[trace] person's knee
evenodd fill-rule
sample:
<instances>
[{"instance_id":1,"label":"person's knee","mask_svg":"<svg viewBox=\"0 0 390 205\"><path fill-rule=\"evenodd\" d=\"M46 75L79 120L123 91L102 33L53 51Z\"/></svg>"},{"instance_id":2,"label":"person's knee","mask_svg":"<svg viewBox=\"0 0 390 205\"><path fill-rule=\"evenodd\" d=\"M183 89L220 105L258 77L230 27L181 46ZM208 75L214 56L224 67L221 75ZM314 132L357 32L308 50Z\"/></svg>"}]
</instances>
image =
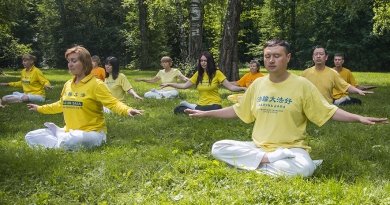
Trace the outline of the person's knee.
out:
<instances>
[{"instance_id":1,"label":"person's knee","mask_svg":"<svg viewBox=\"0 0 390 205\"><path fill-rule=\"evenodd\" d=\"M29 97L27 95L23 95L21 98L22 102L28 102L29 101Z\"/></svg>"},{"instance_id":2,"label":"person's knee","mask_svg":"<svg viewBox=\"0 0 390 205\"><path fill-rule=\"evenodd\" d=\"M303 177L308 177L312 176L315 170L315 165L313 163L309 163L304 166L303 166L297 171L297 175L299 175Z\"/></svg>"},{"instance_id":3,"label":"person's knee","mask_svg":"<svg viewBox=\"0 0 390 205\"><path fill-rule=\"evenodd\" d=\"M300 161L298 165L295 168L294 173L295 171L294 175L296 175L304 177L311 177L314 172L316 167L314 163L310 160L311 161Z\"/></svg>"},{"instance_id":4,"label":"person's knee","mask_svg":"<svg viewBox=\"0 0 390 205\"><path fill-rule=\"evenodd\" d=\"M211 153L214 157L219 156L221 150L226 147L230 145L231 143L228 142L231 140L222 140L215 142L212 146L212 148Z\"/></svg>"},{"instance_id":5,"label":"person's knee","mask_svg":"<svg viewBox=\"0 0 390 205\"><path fill-rule=\"evenodd\" d=\"M160 94L153 92L149 92L151 91L147 92L144 94L144 98L152 98L161 99L162 98Z\"/></svg>"},{"instance_id":6,"label":"person's knee","mask_svg":"<svg viewBox=\"0 0 390 205\"><path fill-rule=\"evenodd\" d=\"M22 102L21 98L11 95L6 95L8 96L4 96L2 99L3 103L11 104L14 103L18 103Z\"/></svg>"}]
</instances>

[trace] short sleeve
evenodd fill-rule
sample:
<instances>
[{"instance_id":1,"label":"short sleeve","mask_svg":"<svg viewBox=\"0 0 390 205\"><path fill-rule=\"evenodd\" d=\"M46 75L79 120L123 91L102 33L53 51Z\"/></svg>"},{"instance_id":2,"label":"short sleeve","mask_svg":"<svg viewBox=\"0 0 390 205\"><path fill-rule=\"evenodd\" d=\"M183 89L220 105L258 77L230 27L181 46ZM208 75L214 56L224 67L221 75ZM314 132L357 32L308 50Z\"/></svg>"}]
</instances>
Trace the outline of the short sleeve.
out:
<instances>
[{"instance_id":1,"label":"short sleeve","mask_svg":"<svg viewBox=\"0 0 390 205\"><path fill-rule=\"evenodd\" d=\"M254 122L255 120L256 119L252 109L254 104L254 98L253 100L254 92L254 87L256 86L250 86L244 94L239 102L232 106L236 114L243 122L248 123Z\"/></svg>"},{"instance_id":2,"label":"short sleeve","mask_svg":"<svg viewBox=\"0 0 390 205\"><path fill-rule=\"evenodd\" d=\"M312 83L308 82L309 86L305 86L307 89L303 92L305 93L304 98L303 107L303 111L308 119L312 122L318 126L321 126L327 122L334 114L338 108L336 106L329 103L326 100Z\"/></svg>"}]
</instances>

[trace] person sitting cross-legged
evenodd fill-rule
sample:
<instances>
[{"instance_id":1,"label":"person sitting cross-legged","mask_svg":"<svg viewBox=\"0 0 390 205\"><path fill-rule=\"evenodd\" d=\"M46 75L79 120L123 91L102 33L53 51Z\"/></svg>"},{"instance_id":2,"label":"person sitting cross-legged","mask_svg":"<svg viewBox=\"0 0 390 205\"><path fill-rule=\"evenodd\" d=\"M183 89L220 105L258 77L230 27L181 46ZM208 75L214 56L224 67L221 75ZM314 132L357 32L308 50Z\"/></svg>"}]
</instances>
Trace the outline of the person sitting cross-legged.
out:
<instances>
[{"instance_id":1,"label":"person sitting cross-legged","mask_svg":"<svg viewBox=\"0 0 390 205\"><path fill-rule=\"evenodd\" d=\"M45 89L52 89L53 87L50 83L48 79L44 76L41 70L34 65L35 61L36 61L36 57L30 54L26 54L22 56L22 61L24 68L21 72L21 76L20 81L4 83L0 83L3 86L22 87L24 93L18 92L13 92L12 94L3 96L1 100L3 104L7 104L16 103L26 102L41 103L45 101Z\"/></svg>"},{"instance_id":2,"label":"person sitting cross-legged","mask_svg":"<svg viewBox=\"0 0 390 205\"><path fill-rule=\"evenodd\" d=\"M234 85L236 85L242 87L249 87L250 84L255 80L260 77L261 77L265 76L260 72L260 63L256 60L251 60L249 64L250 71L247 73L237 81L231 83ZM238 100L244 95L241 93L237 94L233 94L228 96L227 99L232 102L234 103L238 102Z\"/></svg>"},{"instance_id":3,"label":"person sitting cross-legged","mask_svg":"<svg viewBox=\"0 0 390 205\"><path fill-rule=\"evenodd\" d=\"M161 81L161 83L174 83L178 81L179 79L184 82L188 81L188 78L183 75L178 69L174 68L172 68L172 60L169 56L165 56L161 58L161 65L164 69L160 70L156 75L156 76L150 79L144 78L138 78L134 80L137 81L141 81L149 83L155 83L159 81ZM174 98L178 97L179 93L177 90L172 87L162 87L161 89L157 89L153 88L153 89L145 93L144 96L146 98L163 99L167 99Z\"/></svg>"},{"instance_id":4,"label":"person sitting cross-legged","mask_svg":"<svg viewBox=\"0 0 390 205\"><path fill-rule=\"evenodd\" d=\"M299 176L308 177L312 175L316 168L322 161L313 161L308 153L310 149L306 133L306 126L309 120L320 127L330 119L347 122L359 122L364 124L387 123L387 118L365 117L347 112L332 104L328 103L315 86L308 80L287 71L287 65L291 57L289 44L283 40L269 40L264 47L264 63L269 75L259 78L249 87L240 101L232 106L217 110L205 111L188 109L184 111L192 117L198 117L239 118L246 123L254 123L252 135L252 141L246 141L224 140L215 142L212 147L212 155L218 159L240 169L251 170L256 170L261 173L276 176Z\"/></svg>"},{"instance_id":5,"label":"person sitting cross-legged","mask_svg":"<svg viewBox=\"0 0 390 205\"><path fill-rule=\"evenodd\" d=\"M81 148L90 148L102 145L106 140L106 136L107 128L105 122L103 111L103 105L119 115L131 116L143 114L143 110L139 110L129 107L121 102L113 96L104 82L98 79L91 73L92 67L91 57L89 51L83 47L79 46L75 46L66 51L65 56L68 62L69 71L74 77L66 82L63 88L60 99L56 102L40 106L33 104L27 104L29 110L45 114L52 114L63 113L65 125L62 129L53 123L49 122L43 124L48 128L28 132L25 137L27 144L32 147L61 148L68 150L77 150Z\"/></svg>"},{"instance_id":6,"label":"person sitting cross-legged","mask_svg":"<svg viewBox=\"0 0 390 205\"><path fill-rule=\"evenodd\" d=\"M328 58L328 54L326 50L323 46L318 45L313 48L313 52L312 59L313 57L314 66L306 69L303 71L302 76L312 82L329 103L333 103L338 105L342 102L336 101L333 97L333 91L336 90L343 93L349 92L350 93L356 93L360 95L364 95L370 93L374 93L371 91L363 91L348 83L343 79L341 77L336 71L326 66L326 61Z\"/></svg>"},{"instance_id":7,"label":"person sitting cross-legged","mask_svg":"<svg viewBox=\"0 0 390 205\"><path fill-rule=\"evenodd\" d=\"M194 85L195 85L199 93L199 99L197 104L186 102L188 101L182 101L174 110L174 114L184 113L184 110L187 108L199 110L213 110L222 108L221 102L222 100L219 93L219 85L222 84L223 86L231 91L245 91L247 87L241 87L234 85L226 79L226 76L216 67L214 59L212 55L208 52L202 52L199 58L197 67L197 71L187 82L183 83L165 83L161 84L161 87L172 87L180 89L186 89Z\"/></svg>"}]
</instances>

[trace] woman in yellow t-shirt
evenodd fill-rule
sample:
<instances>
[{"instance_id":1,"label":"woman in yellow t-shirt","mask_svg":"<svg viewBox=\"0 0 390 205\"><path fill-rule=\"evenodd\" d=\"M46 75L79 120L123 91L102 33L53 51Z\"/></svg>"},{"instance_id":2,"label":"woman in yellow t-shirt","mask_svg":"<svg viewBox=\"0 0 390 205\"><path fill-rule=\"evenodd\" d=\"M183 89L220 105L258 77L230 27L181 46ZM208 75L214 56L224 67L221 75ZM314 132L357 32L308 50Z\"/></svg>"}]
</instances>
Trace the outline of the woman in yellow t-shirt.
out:
<instances>
[{"instance_id":1,"label":"woman in yellow t-shirt","mask_svg":"<svg viewBox=\"0 0 390 205\"><path fill-rule=\"evenodd\" d=\"M168 87L168 86L180 89L185 89L195 85L199 93L199 101L195 104L189 103L186 101L182 101L179 106L175 108L174 113L184 113L184 110L188 108L192 109L201 110L214 110L222 108L221 103L221 98L218 91L219 89L219 85L221 84L228 89L232 91L237 91L246 90L246 87L239 87L235 85L228 81L223 73L216 67L214 59L212 55L208 52L202 52L198 61L197 71L190 79L190 80L184 83L165 83L161 84L161 88Z\"/></svg>"},{"instance_id":2,"label":"woman in yellow t-shirt","mask_svg":"<svg viewBox=\"0 0 390 205\"><path fill-rule=\"evenodd\" d=\"M169 56L165 56L161 58L161 66L164 68L158 72L155 77L148 79L144 78L134 79L137 81L141 81L149 83L155 83L159 81L161 81L161 83L172 83L177 82L178 79L185 82L189 79L183 75L178 69L174 68L172 68L172 60ZM153 89L145 93L144 96L146 98L152 98L159 99L166 98L164 99L176 98L179 94L177 90L171 87L166 87L158 90L153 88Z\"/></svg>"},{"instance_id":3,"label":"woman in yellow t-shirt","mask_svg":"<svg viewBox=\"0 0 390 205\"><path fill-rule=\"evenodd\" d=\"M23 92L13 92L12 94L4 96L2 100L4 104L27 102L41 103L45 101L45 89L50 89L53 87L47 79L43 74L41 70L37 68L34 64L36 60L36 57L30 54L24 54L22 57L22 61L24 68L21 72L21 76L19 81L13 82L4 83L0 83L3 86L22 87Z\"/></svg>"},{"instance_id":4,"label":"woman in yellow t-shirt","mask_svg":"<svg viewBox=\"0 0 390 205\"><path fill-rule=\"evenodd\" d=\"M107 107L117 114L132 116L142 114L143 111L129 107L121 102L113 96L106 85L91 74L92 64L90 53L84 47L78 46L66 50L65 57L68 62L69 71L74 77L66 82L63 88L60 99L55 103L39 106L35 104L28 104L29 111L30 110L45 114L52 114L63 113L65 125L62 129L53 123L47 122L43 124L48 128L31 131L25 135L28 146L35 147L39 146L47 148L62 148L72 150L76 150L83 147L88 148L99 146L106 141L106 136L107 128L105 122L103 111L103 106Z\"/></svg>"},{"instance_id":5,"label":"woman in yellow t-shirt","mask_svg":"<svg viewBox=\"0 0 390 205\"><path fill-rule=\"evenodd\" d=\"M135 99L139 99L142 100L143 98L138 95L134 90L132 86L127 78L124 74L119 72L119 62L117 58L111 56L106 59L105 64L106 76L105 83L111 91L112 95L118 99L122 102L126 101L125 100L126 93L128 93L132 95ZM104 111L107 113L111 112L108 108L104 107Z\"/></svg>"}]
</instances>

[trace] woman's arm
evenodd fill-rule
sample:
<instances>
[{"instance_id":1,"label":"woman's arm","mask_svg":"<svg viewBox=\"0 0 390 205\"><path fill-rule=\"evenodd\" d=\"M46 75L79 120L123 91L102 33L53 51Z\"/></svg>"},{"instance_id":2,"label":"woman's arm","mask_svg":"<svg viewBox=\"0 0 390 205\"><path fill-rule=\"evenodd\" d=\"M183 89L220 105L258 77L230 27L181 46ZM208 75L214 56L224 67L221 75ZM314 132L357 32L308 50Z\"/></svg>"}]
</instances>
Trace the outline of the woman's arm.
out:
<instances>
[{"instance_id":1,"label":"woman's arm","mask_svg":"<svg viewBox=\"0 0 390 205\"><path fill-rule=\"evenodd\" d=\"M130 89L126 92L128 93L132 95L134 95L132 96L136 99L138 99L142 100L143 98L138 95L133 89Z\"/></svg>"},{"instance_id":2,"label":"woman's arm","mask_svg":"<svg viewBox=\"0 0 390 205\"><path fill-rule=\"evenodd\" d=\"M149 83L155 83L160 80L160 77L156 76L150 79L142 78L140 78L134 80L138 82L141 81Z\"/></svg>"},{"instance_id":3,"label":"woman's arm","mask_svg":"<svg viewBox=\"0 0 390 205\"><path fill-rule=\"evenodd\" d=\"M185 89L190 87L194 84L189 80L187 82L183 83L164 83L160 85L160 88L169 87L173 87L179 89Z\"/></svg>"},{"instance_id":4,"label":"woman's arm","mask_svg":"<svg viewBox=\"0 0 390 205\"><path fill-rule=\"evenodd\" d=\"M187 77L180 73L180 75L178 76L180 80L184 81L185 82L189 81L189 77L188 79Z\"/></svg>"},{"instance_id":5,"label":"woman's arm","mask_svg":"<svg viewBox=\"0 0 390 205\"><path fill-rule=\"evenodd\" d=\"M231 91L244 91L248 88L244 87L241 87L234 85L226 79L225 79L222 83L223 86Z\"/></svg>"},{"instance_id":6,"label":"woman's arm","mask_svg":"<svg viewBox=\"0 0 390 205\"><path fill-rule=\"evenodd\" d=\"M188 116L195 117L205 117L222 118L226 118L224 119L232 118L236 118L237 116L232 106L221 109L214 110L208 111L203 111L190 109L186 109L185 112L190 115Z\"/></svg>"}]
</instances>

